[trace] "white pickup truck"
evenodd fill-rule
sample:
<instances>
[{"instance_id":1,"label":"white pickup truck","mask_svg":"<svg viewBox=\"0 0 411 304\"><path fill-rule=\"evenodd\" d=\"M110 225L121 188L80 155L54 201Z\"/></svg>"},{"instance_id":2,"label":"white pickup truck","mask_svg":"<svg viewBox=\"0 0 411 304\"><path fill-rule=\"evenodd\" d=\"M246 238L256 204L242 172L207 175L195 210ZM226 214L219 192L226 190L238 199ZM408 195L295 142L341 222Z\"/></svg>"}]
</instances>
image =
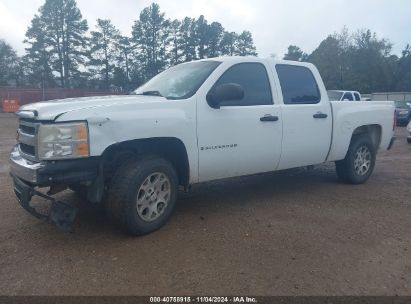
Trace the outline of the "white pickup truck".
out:
<instances>
[{"instance_id":1,"label":"white pickup truck","mask_svg":"<svg viewBox=\"0 0 411 304\"><path fill-rule=\"evenodd\" d=\"M328 93L328 97L330 101L362 101L363 99L361 95L358 91L348 91L334 90L330 90L326 93Z\"/></svg>"},{"instance_id":2,"label":"white pickup truck","mask_svg":"<svg viewBox=\"0 0 411 304\"><path fill-rule=\"evenodd\" d=\"M392 102L370 102L364 103L330 102L319 72L312 64L268 59L228 57L204 60L181 64L164 71L139 88L131 96L77 98L36 103L21 107L19 111L18 143L11 153L10 162L15 192L21 205L36 217L45 219L64 229L71 229L76 212L75 208L54 198L54 194L68 188L83 194L90 203L105 203L110 218L130 233L136 235L149 233L161 227L171 215L175 205L179 187L187 189L193 184L226 178L331 162L336 162L336 173L342 181L354 184L364 183L373 172L377 150L389 150L393 142L394 106ZM51 202L50 214L41 214L29 203L35 194ZM51 187L46 195L37 188Z\"/></svg>"}]
</instances>

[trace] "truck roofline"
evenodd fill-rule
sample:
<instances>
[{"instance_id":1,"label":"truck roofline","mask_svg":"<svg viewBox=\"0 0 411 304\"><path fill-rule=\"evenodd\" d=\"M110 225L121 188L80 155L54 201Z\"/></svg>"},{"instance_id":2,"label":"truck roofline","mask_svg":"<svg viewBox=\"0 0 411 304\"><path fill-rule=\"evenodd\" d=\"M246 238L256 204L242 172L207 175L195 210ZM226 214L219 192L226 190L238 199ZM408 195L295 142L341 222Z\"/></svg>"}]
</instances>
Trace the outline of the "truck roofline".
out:
<instances>
[{"instance_id":1,"label":"truck roofline","mask_svg":"<svg viewBox=\"0 0 411 304\"><path fill-rule=\"evenodd\" d=\"M312 63L306 62L295 61L287 60L279 60L268 57L243 56L223 56L221 57L217 57L198 60L192 61L190 62L201 61L216 61L224 63L228 62L229 63L255 62L270 62L275 64L275 65L279 64L294 65L310 67L315 67ZM185 63L182 64L184 64L191 63L189 62Z\"/></svg>"}]
</instances>

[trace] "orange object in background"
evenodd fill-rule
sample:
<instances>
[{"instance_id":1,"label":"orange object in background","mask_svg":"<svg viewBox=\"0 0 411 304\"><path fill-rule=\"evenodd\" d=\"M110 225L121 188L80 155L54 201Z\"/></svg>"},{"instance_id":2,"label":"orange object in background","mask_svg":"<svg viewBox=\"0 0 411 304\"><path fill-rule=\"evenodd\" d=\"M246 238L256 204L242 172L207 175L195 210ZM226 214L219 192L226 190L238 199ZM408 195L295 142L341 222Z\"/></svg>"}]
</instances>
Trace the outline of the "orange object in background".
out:
<instances>
[{"instance_id":1,"label":"orange object in background","mask_svg":"<svg viewBox=\"0 0 411 304\"><path fill-rule=\"evenodd\" d=\"M3 100L2 104L2 108L3 112L10 113L12 113L18 111L19 107L20 107L19 102L16 100L9 100L5 99L7 100Z\"/></svg>"}]
</instances>

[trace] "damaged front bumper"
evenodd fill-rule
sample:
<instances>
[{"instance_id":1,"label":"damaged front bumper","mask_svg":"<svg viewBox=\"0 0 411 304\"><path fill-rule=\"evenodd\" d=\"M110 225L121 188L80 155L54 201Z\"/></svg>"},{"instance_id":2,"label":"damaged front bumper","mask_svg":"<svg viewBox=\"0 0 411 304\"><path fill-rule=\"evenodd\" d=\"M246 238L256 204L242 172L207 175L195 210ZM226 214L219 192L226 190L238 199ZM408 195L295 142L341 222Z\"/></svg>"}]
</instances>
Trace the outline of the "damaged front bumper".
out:
<instances>
[{"instance_id":1,"label":"damaged front bumper","mask_svg":"<svg viewBox=\"0 0 411 304\"><path fill-rule=\"evenodd\" d=\"M74 221L78 211L76 207L70 205L63 202L59 201L52 197L48 195L38 191L33 187L27 184L21 180L17 177L13 176L14 184L14 191L21 206L32 215L39 219L41 219L51 223L55 225L59 228L63 230L68 232L72 231ZM30 204L33 196L38 196L43 198L47 200L51 205L48 214L44 214L39 212L33 207Z\"/></svg>"},{"instance_id":2,"label":"damaged front bumper","mask_svg":"<svg viewBox=\"0 0 411 304\"><path fill-rule=\"evenodd\" d=\"M73 184L92 181L97 177L98 173L99 158L94 158L41 162L34 162L23 157L20 152L17 146L11 152L9 164L10 164L10 173L14 182L14 191L21 206L36 218L41 219L54 224L58 227L65 231L71 231L77 212L77 208L54 198L50 195L58 192L52 190L58 188L64 189ZM50 203L49 212L46 214L39 212L29 204L34 196L38 196ZM51 187L51 191L46 194L35 189L44 187Z\"/></svg>"}]
</instances>

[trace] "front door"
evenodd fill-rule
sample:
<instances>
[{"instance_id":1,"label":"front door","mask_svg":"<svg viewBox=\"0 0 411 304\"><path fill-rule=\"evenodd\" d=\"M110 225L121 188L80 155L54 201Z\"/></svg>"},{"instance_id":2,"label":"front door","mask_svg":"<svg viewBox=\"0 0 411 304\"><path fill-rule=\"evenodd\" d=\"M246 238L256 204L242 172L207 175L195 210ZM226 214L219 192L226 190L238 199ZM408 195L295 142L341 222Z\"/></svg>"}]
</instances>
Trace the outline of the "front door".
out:
<instances>
[{"instance_id":1,"label":"front door","mask_svg":"<svg viewBox=\"0 0 411 304\"><path fill-rule=\"evenodd\" d=\"M206 92L203 92L198 100L198 114L197 121L198 127L199 175L199 182L216 179L276 170L280 158L282 133L281 110L280 105L273 103L272 81L267 72L265 64L259 62L237 63L228 68L214 84L213 87L227 83L233 83L241 85L244 90L244 99L224 102L219 109L213 109L206 102Z\"/></svg>"}]
</instances>

